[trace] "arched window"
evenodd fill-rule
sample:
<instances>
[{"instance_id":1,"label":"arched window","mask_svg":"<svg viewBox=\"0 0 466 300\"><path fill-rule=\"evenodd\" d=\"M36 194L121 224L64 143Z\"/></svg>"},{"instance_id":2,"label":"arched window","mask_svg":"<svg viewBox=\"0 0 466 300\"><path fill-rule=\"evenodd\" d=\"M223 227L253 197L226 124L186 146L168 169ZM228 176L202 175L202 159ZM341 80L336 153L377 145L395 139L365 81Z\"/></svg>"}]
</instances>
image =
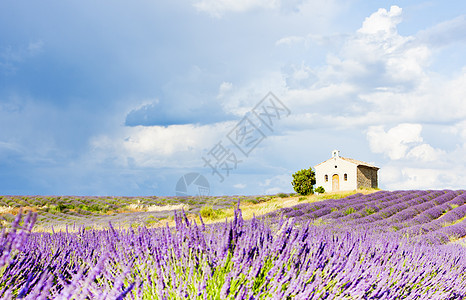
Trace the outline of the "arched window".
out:
<instances>
[{"instance_id":1,"label":"arched window","mask_svg":"<svg viewBox=\"0 0 466 300\"><path fill-rule=\"evenodd\" d=\"M328 175L325 175L325 182L328 182Z\"/></svg>"},{"instance_id":2,"label":"arched window","mask_svg":"<svg viewBox=\"0 0 466 300\"><path fill-rule=\"evenodd\" d=\"M344 181L347 181L347 174L345 172L344 177Z\"/></svg>"}]
</instances>

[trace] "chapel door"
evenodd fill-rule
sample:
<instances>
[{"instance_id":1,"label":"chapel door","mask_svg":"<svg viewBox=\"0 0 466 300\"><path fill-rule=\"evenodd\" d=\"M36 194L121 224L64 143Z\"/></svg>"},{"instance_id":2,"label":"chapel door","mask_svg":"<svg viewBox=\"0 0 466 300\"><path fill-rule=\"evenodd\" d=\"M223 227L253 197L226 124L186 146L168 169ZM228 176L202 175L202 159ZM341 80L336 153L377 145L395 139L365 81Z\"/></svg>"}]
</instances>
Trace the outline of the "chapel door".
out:
<instances>
[{"instance_id":1,"label":"chapel door","mask_svg":"<svg viewBox=\"0 0 466 300\"><path fill-rule=\"evenodd\" d=\"M332 191L339 191L339 176L340 175L336 174L332 176Z\"/></svg>"}]
</instances>

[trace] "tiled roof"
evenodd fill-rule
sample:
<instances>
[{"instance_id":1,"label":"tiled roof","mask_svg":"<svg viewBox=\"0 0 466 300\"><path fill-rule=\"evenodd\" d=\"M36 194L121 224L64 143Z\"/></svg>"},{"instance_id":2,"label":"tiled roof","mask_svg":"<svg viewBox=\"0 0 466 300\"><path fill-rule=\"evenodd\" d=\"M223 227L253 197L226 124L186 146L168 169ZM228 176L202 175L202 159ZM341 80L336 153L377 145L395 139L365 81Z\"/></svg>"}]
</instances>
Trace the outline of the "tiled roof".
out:
<instances>
[{"instance_id":1,"label":"tiled roof","mask_svg":"<svg viewBox=\"0 0 466 300\"><path fill-rule=\"evenodd\" d=\"M359 166L359 165L366 166L372 168L379 169L381 169L368 163L353 159L349 158L341 157L339 158L343 158L342 159L355 164Z\"/></svg>"},{"instance_id":2,"label":"tiled roof","mask_svg":"<svg viewBox=\"0 0 466 300\"><path fill-rule=\"evenodd\" d=\"M357 165L359 166L360 165L376 169L381 169L368 163L353 159L349 158L347 158L339 156L339 158L340 158L347 161ZM333 159L334 158L331 158L323 162L316 165L315 167L316 167L324 163Z\"/></svg>"}]
</instances>

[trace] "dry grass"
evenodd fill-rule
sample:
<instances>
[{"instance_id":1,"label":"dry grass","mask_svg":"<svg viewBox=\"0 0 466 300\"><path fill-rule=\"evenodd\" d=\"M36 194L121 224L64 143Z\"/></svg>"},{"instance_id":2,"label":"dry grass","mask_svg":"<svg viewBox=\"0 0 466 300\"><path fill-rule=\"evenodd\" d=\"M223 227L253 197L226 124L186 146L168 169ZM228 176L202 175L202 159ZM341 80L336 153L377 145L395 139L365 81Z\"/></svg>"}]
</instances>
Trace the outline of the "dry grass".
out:
<instances>
[{"instance_id":1,"label":"dry grass","mask_svg":"<svg viewBox=\"0 0 466 300\"><path fill-rule=\"evenodd\" d=\"M0 206L0 214L8 213L12 213L14 209L13 207Z\"/></svg>"},{"instance_id":2,"label":"dry grass","mask_svg":"<svg viewBox=\"0 0 466 300\"><path fill-rule=\"evenodd\" d=\"M244 219L251 219L255 216L260 216L272 212L281 208L292 207L298 204L303 203L311 203L331 199L338 199L346 197L357 193L368 194L373 193L379 190L369 190L365 189L363 190L359 190L340 192L334 192L317 195L316 194L307 196L299 196L284 198L274 198L266 202L255 204L250 203L239 205L242 211L242 215ZM225 211L228 215L229 214L233 215L233 209L229 209Z\"/></svg>"},{"instance_id":3,"label":"dry grass","mask_svg":"<svg viewBox=\"0 0 466 300\"><path fill-rule=\"evenodd\" d=\"M240 208L242 212L242 217L246 220L251 219L255 216L261 216L272 212L281 208L292 207L301 203L310 203L332 199L340 199L357 193L368 194L380 191L376 189L361 189L357 190L340 192L334 192L317 195L287 197L283 198L277 197L267 201L255 204L249 202L241 203ZM222 209L221 218L204 219L204 223L209 224L233 219L234 213L234 208L229 208L227 209ZM155 227L164 226L168 223L169 226L174 226L175 224L173 220L164 220L158 223L152 225ZM191 222L195 220L199 225L200 221L199 216L191 214L187 216Z\"/></svg>"},{"instance_id":4,"label":"dry grass","mask_svg":"<svg viewBox=\"0 0 466 300\"><path fill-rule=\"evenodd\" d=\"M67 224L69 225L63 224L48 224L46 225L35 225L32 231L33 232L44 232L48 233L57 232L76 232L81 229L81 225L73 226L75 225ZM91 226L82 226L86 228L91 228L94 230L104 230L109 229L109 226L105 224L94 224Z\"/></svg>"},{"instance_id":5,"label":"dry grass","mask_svg":"<svg viewBox=\"0 0 466 300\"><path fill-rule=\"evenodd\" d=\"M334 192L317 195L285 197L286 198L276 197L264 197L265 201L254 203L247 201L240 203L240 207L242 215L245 220L251 219L255 216L261 216L277 210L281 208L292 207L301 203L310 203L332 199L340 199L357 193L368 194L379 191L374 189L364 189L362 190L357 190L341 192ZM132 204L124 207L123 209L125 213L150 212L163 212L189 210L189 206L184 204L157 206L147 206L139 204ZM120 228L125 228L141 226L156 227L175 226L173 215L167 218L159 219L155 218L143 223L137 224L122 224ZM222 209L216 209L213 217L204 218L204 223L209 224L233 219L234 213L234 207ZM195 222L200 225L200 217L196 214L187 214L187 219L191 222ZM52 226L43 224L43 226L36 226L33 231L43 231L50 232ZM66 230L66 225L62 223L54 225L54 231L62 231ZM89 226L95 229L105 229L109 226L101 223ZM68 230L72 230L72 226L68 226ZM119 222L111 223L116 225Z\"/></svg>"},{"instance_id":6,"label":"dry grass","mask_svg":"<svg viewBox=\"0 0 466 300\"><path fill-rule=\"evenodd\" d=\"M188 206L185 204L179 204L177 205L154 206L147 206L144 211L151 212L159 212L166 211L179 210L183 210L181 209L187 210Z\"/></svg>"},{"instance_id":7,"label":"dry grass","mask_svg":"<svg viewBox=\"0 0 466 300\"><path fill-rule=\"evenodd\" d=\"M20 211L20 209L23 214L27 214L29 211L36 212L37 212L38 208L36 207L24 206L26 207L18 207L4 206L0 206L0 214L7 214L17 215Z\"/></svg>"}]
</instances>

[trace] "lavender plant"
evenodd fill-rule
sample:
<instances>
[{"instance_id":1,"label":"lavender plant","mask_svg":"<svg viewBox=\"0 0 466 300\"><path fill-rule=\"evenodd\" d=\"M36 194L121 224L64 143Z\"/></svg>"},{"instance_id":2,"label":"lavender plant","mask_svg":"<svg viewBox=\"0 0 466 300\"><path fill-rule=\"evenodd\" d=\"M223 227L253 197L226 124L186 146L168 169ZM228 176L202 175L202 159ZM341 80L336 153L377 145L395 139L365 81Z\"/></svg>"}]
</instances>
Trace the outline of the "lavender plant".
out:
<instances>
[{"instance_id":1,"label":"lavender plant","mask_svg":"<svg viewBox=\"0 0 466 300\"><path fill-rule=\"evenodd\" d=\"M144 227L121 229L111 225L105 230L88 229L81 227L74 231L46 232L31 232L36 216L31 213L22 220L20 213L9 228L4 228L0 240L0 298L5 299L464 299L466 295L466 248L448 242L466 237L466 194L462 191L409 191L382 192L308 204L302 203L292 208L282 209L263 217L244 221L240 210L236 208L233 220L209 225L188 220L183 211L175 214L175 227L150 228ZM316 219L326 220L319 224Z\"/></svg>"}]
</instances>

